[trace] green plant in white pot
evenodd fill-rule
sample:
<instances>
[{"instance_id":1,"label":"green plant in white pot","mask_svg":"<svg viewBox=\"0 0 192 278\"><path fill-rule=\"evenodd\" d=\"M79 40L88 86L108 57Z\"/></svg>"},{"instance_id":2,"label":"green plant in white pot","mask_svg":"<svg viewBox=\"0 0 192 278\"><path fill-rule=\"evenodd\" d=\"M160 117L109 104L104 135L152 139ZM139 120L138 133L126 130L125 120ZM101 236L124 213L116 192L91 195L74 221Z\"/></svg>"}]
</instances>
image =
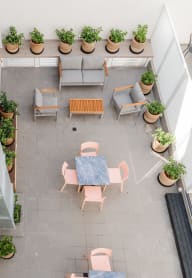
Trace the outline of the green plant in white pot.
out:
<instances>
[{"instance_id":1,"label":"green plant in white pot","mask_svg":"<svg viewBox=\"0 0 192 278\"><path fill-rule=\"evenodd\" d=\"M175 136L170 133L163 131L162 128L156 128L152 135L154 138L153 142L152 143L152 148L155 152L160 153L161 153L167 150L170 144L174 142L175 140Z\"/></svg>"},{"instance_id":2,"label":"green plant in white pot","mask_svg":"<svg viewBox=\"0 0 192 278\"><path fill-rule=\"evenodd\" d=\"M159 174L158 179L161 185L169 187L170 186L171 186L178 180L186 173L186 169L185 165L179 162L178 162L172 158L169 158L169 162L164 165L163 168L162 172Z\"/></svg>"}]
</instances>

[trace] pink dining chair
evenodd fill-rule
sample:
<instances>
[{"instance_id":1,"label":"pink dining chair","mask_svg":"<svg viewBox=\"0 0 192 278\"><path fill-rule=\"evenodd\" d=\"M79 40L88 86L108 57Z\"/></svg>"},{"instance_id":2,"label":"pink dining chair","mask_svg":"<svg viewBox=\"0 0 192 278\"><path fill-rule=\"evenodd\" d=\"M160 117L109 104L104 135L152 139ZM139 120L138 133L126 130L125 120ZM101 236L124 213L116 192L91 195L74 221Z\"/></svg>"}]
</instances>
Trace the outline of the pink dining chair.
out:
<instances>
[{"instance_id":1,"label":"pink dining chair","mask_svg":"<svg viewBox=\"0 0 192 278\"><path fill-rule=\"evenodd\" d=\"M88 259L90 267L92 270L105 271L111 271L110 258L112 255L112 251L111 249L103 248L95 248L97 249L93 249L90 253Z\"/></svg>"},{"instance_id":2,"label":"pink dining chair","mask_svg":"<svg viewBox=\"0 0 192 278\"><path fill-rule=\"evenodd\" d=\"M96 202L100 203L100 210L101 212L103 208L104 200L107 198L102 196L102 191L100 186L84 186L83 190L83 194L84 194L83 200L81 204L81 210L83 210L86 202Z\"/></svg>"},{"instance_id":3,"label":"pink dining chair","mask_svg":"<svg viewBox=\"0 0 192 278\"><path fill-rule=\"evenodd\" d=\"M81 144L80 151L80 155L83 156L97 156L99 147L99 144L96 142L85 142Z\"/></svg>"},{"instance_id":4,"label":"pink dining chair","mask_svg":"<svg viewBox=\"0 0 192 278\"><path fill-rule=\"evenodd\" d=\"M120 184L120 191L123 192L123 190L124 182L128 179L129 169L127 163L125 161L121 161L118 166L118 168L108 168L108 172L110 183L111 184ZM106 188L105 186L104 190Z\"/></svg>"},{"instance_id":5,"label":"pink dining chair","mask_svg":"<svg viewBox=\"0 0 192 278\"><path fill-rule=\"evenodd\" d=\"M64 192L63 191L67 184L70 185L79 185L78 182L76 171L75 169L68 169L68 163L64 161L63 165L62 166L62 171L61 171L64 178L64 185L61 187L60 192Z\"/></svg>"}]
</instances>

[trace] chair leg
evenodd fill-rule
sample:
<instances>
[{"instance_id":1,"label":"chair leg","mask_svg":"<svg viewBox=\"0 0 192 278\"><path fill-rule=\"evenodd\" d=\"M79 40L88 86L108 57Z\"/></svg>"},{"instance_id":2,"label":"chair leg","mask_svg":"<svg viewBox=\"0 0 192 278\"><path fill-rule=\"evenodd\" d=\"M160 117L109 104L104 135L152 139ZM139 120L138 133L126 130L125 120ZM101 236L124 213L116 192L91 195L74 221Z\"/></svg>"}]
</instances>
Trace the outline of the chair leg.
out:
<instances>
[{"instance_id":1,"label":"chair leg","mask_svg":"<svg viewBox=\"0 0 192 278\"><path fill-rule=\"evenodd\" d=\"M66 184L64 184L59 191L62 192L63 192L65 187L66 187Z\"/></svg>"},{"instance_id":2,"label":"chair leg","mask_svg":"<svg viewBox=\"0 0 192 278\"><path fill-rule=\"evenodd\" d=\"M103 209L104 199L100 204L100 211L104 210Z\"/></svg>"},{"instance_id":3,"label":"chair leg","mask_svg":"<svg viewBox=\"0 0 192 278\"><path fill-rule=\"evenodd\" d=\"M87 201L83 200L81 205L81 209L83 212L85 204L85 202Z\"/></svg>"},{"instance_id":4,"label":"chair leg","mask_svg":"<svg viewBox=\"0 0 192 278\"><path fill-rule=\"evenodd\" d=\"M78 191L78 194L81 190L81 185L78 185L77 193Z\"/></svg>"},{"instance_id":5,"label":"chair leg","mask_svg":"<svg viewBox=\"0 0 192 278\"><path fill-rule=\"evenodd\" d=\"M107 186L105 186L107 185L103 186L103 193L105 191Z\"/></svg>"},{"instance_id":6,"label":"chair leg","mask_svg":"<svg viewBox=\"0 0 192 278\"><path fill-rule=\"evenodd\" d=\"M123 181L120 185L120 189L121 193L123 192L123 188L124 184Z\"/></svg>"},{"instance_id":7,"label":"chair leg","mask_svg":"<svg viewBox=\"0 0 192 278\"><path fill-rule=\"evenodd\" d=\"M117 120L119 120L121 114L119 113L117 117Z\"/></svg>"}]
</instances>

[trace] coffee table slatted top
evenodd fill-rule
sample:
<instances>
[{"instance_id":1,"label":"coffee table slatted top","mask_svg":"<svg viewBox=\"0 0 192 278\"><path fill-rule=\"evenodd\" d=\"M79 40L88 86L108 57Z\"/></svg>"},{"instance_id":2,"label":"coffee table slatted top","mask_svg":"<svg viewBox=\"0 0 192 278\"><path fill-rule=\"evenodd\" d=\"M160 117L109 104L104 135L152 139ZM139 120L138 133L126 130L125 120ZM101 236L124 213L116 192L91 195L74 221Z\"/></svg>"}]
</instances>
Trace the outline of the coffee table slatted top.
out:
<instances>
[{"instance_id":1,"label":"coffee table slatted top","mask_svg":"<svg viewBox=\"0 0 192 278\"><path fill-rule=\"evenodd\" d=\"M69 100L70 118L72 114L97 114L102 115L104 114L104 110L103 99L71 99Z\"/></svg>"}]
</instances>

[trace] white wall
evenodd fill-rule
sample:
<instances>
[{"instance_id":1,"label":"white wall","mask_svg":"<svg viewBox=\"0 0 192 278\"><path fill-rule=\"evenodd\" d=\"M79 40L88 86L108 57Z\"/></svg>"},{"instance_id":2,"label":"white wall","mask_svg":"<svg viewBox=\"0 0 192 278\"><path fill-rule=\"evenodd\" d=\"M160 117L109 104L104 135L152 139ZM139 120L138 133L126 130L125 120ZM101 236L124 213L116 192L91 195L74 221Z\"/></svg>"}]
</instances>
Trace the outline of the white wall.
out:
<instances>
[{"instance_id":1,"label":"white wall","mask_svg":"<svg viewBox=\"0 0 192 278\"><path fill-rule=\"evenodd\" d=\"M52 1L38 0L29 1L22 0L13 1L3 1L1 5L0 28L3 35L10 25L15 25L19 32L25 32L26 38L29 37L29 33L35 25L37 27L43 32L47 38L51 39L56 38L54 30L59 27L72 27L75 31L80 32L81 28L85 25L102 26L104 31L102 34L105 38L107 35L109 30L114 27L128 30L128 37L131 37L132 32L139 23L149 25L149 38L151 34L158 17L163 4L163 0L133 0L135 1L121 0L116 1L108 0L56 0Z\"/></svg>"}]
</instances>

